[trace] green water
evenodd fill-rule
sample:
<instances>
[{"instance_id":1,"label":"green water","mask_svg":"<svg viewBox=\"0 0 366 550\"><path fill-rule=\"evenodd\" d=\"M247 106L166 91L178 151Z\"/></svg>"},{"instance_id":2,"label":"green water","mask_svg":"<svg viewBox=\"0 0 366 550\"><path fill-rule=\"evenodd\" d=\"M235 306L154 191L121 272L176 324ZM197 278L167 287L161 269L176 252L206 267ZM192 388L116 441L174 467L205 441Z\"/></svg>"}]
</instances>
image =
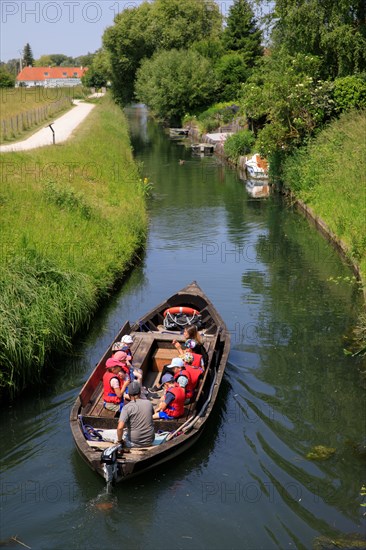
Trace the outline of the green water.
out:
<instances>
[{"instance_id":1,"label":"green water","mask_svg":"<svg viewBox=\"0 0 366 550\"><path fill-rule=\"evenodd\" d=\"M46 387L25 396L22 401L4 412L1 419L2 453L1 540L17 535L28 546L39 549L117 549L121 548L244 549L311 548L315 537L364 532L361 486L364 481L364 463L354 447L365 442L365 393L359 371L360 363L343 355L344 338L354 323L362 303L357 284L346 281L352 274L333 250L305 220L277 197L261 200L250 198L237 174L213 158L192 157L189 147L171 141L147 116L145 109L136 107L128 111L135 155L144 165L143 173L154 183L154 192L149 204L150 228L146 255L120 291L98 315L70 358L62 362ZM214 303L231 331L232 349L217 404L202 439L186 454L158 469L106 493L103 480L87 468L75 451L68 425L69 410L81 386L125 319L135 320L161 300L195 279ZM306 456L317 444L336 449L327 461L311 461Z\"/></svg>"}]
</instances>

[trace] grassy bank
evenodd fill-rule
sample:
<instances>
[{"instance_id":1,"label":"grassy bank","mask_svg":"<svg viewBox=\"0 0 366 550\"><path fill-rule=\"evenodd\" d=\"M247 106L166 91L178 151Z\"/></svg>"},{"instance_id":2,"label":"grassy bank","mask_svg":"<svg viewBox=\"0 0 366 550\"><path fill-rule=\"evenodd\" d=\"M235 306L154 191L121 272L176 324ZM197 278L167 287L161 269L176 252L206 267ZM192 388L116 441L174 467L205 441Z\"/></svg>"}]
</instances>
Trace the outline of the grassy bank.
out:
<instances>
[{"instance_id":1,"label":"grassy bank","mask_svg":"<svg viewBox=\"0 0 366 550\"><path fill-rule=\"evenodd\" d=\"M366 213L366 111L345 114L320 133L318 137L306 148L299 150L284 163L284 181L294 194L310 208L316 216L322 219L333 233L345 246L346 254L351 262L358 267L362 280L364 295L366 295L366 233L365 229ZM354 330L354 341L352 345L352 352L363 355L366 351L366 313L360 313L358 324Z\"/></svg>"},{"instance_id":2,"label":"grassy bank","mask_svg":"<svg viewBox=\"0 0 366 550\"><path fill-rule=\"evenodd\" d=\"M64 351L69 348L72 336L90 319L100 299L108 294L116 280L122 276L145 241L147 222L144 187L132 157L126 122L123 113L110 99L104 98L78 130L75 137L62 145L40 148L31 152L5 154L1 156L0 222L1 242L0 275L0 387L12 392L20 390L30 382L41 378L47 357L53 351Z\"/></svg>"},{"instance_id":3,"label":"grassy bank","mask_svg":"<svg viewBox=\"0 0 366 550\"><path fill-rule=\"evenodd\" d=\"M291 158L287 159L284 168L284 180L287 186L295 193L296 197L304 202L327 224L330 229L347 247L349 259L359 266L364 280L366 280L366 234L365 230L366 200L366 140L366 112L354 112L344 115L320 133L318 137L306 148L297 151Z\"/></svg>"}]
</instances>

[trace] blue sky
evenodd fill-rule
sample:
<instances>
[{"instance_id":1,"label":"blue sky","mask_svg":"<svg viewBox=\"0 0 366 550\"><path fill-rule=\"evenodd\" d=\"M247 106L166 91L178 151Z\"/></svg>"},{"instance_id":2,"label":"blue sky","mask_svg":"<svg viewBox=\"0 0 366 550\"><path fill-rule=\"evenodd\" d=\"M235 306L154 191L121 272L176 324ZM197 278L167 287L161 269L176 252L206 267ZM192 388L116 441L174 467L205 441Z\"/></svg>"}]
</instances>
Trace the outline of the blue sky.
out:
<instances>
[{"instance_id":1,"label":"blue sky","mask_svg":"<svg viewBox=\"0 0 366 550\"><path fill-rule=\"evenodd\" d=\"M0 60L5 61L19 57L26 43L30 44L35 59L45 54L60 53L74 57L95 51L102 46L102 36L106 27L111 26L115 15L127 8L138 6L143 0L6 0L0 0L1 17L0 40ZM217 0L221 13L226 14L233 0Z\"/></svg>"},{"instance_id":2,"label":"blue sky","mask_svg":"<svg viewBox=\"0 0 366 550\"><path fill-rule=\"evenodd\" d=\"M105 28L112 25L114 16L127 7L133 7L139 5L142 0L40 0L36 1L26 0L1 0L1 22L0 57L3 62L13 58L19 58L19 50L23 50L25 44L29 42L35 59L44 54L60 53L74 57L96 51L102 44L102 36Z\"/></svg>"}]
</instances>

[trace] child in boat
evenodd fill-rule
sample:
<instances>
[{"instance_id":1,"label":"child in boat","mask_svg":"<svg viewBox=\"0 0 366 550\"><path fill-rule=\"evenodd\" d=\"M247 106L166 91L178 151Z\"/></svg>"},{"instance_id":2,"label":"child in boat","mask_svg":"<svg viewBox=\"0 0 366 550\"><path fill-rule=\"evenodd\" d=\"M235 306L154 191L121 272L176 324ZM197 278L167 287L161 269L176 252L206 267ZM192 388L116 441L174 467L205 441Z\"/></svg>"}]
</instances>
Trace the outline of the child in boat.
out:
<instances>
[{"instance_id":1,"label":"child in boat","mask_svg":"<svg viewBox=\"0 0 366 550\"><path fill-rule=\"evenodd\" d=\"M189 395L186 390L186 397L188 394L191 403L195 396L196 389L198 385L200 379L201 379L204 372L203 364L203 360L201 359L202 363L201 366L194 366L193 363L195 358L193 353L186 351L183 356L184 365L184 369L188 374L190 378L190 390Z\"/></svg>"},{"instance_id":2,"label":"child in boat","mask_svg":"<svg viewBox=\"0 0 366 550\"><path fill-rule=\"evenodd\" d=\"M153 414L153 419L168 419L181 418L184 414L185 390L176 383L172 374L167 373L162 378L162 382L164 386L165 393L163 398Z\"/></svg>"},{"instance_id":3,"label":"child in boat","mask_svg":"<svg viewBox=\"0 0 366 550\"><path fill-rule=\"evenodd\" d=\"M124 394L126 389L130 382L129 371L126 360L127 355L123 352L118 352L120 355L116 358L116 354L106 361L106 371L103 377L103 392L104 406L105 408L116 412L122 409L124 402Z\"/></svg>"},{"instance_id":4,"label":"child in boat","mask_svg":"<svg viewBox=\"0 0 366 550\"><path fill-rule=\"evenodd\" d=\"M132 365L133 356L130 347L133 342L133 338L129 335L124 335L120 342L115 342L112 347L112 351L121 351L127 354L127 358L128 364L130 368L130 375L131 381L136 380L142 385L142 369ZM144 390L143 388L142 394L144 394Z\"/></svg>"},{"instance_id":5,"label":"child in boat","mask_svg":"<svg viewBox=\"0 0 366 550\"><path fill-rule=\"evenodd\" d=\"M207 367L208 359L208 355L206 350L203 344L201 336L198 331L196 325L192 325L185 328L183 332L183 335L186 340L184 344L184 350L181 344L177 340L173 340L172 343L176 348L181 357L185 351L190 351L196 354L201 355L203 359L204 367Z\"/></svg>"}]
</instances>

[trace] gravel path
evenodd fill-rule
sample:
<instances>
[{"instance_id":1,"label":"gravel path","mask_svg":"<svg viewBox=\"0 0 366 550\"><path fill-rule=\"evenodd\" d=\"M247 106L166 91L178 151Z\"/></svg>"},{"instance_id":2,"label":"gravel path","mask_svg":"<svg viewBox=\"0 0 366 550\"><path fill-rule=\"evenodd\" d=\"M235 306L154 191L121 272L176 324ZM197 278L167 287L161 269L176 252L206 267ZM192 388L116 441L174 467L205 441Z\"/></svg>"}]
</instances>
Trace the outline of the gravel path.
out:
<instances>
[{"instance_id":1,"label":"gravel path","mask_svg":"<svg viewBox=\"0 0 366 550\"><path fill-rule=\"evenodd\" d=\"M54 121L53 128L55 132L55 139L56 145L67 140L75 129L87 116L95 106L95 104L87 103L80 100L74 100L75 107ZM53 144L53 135L51 129L47 126L38 131L27 139L19 142L0 146L0 152L7 152L24 151Z\"/></svg>"}]
</instances>

